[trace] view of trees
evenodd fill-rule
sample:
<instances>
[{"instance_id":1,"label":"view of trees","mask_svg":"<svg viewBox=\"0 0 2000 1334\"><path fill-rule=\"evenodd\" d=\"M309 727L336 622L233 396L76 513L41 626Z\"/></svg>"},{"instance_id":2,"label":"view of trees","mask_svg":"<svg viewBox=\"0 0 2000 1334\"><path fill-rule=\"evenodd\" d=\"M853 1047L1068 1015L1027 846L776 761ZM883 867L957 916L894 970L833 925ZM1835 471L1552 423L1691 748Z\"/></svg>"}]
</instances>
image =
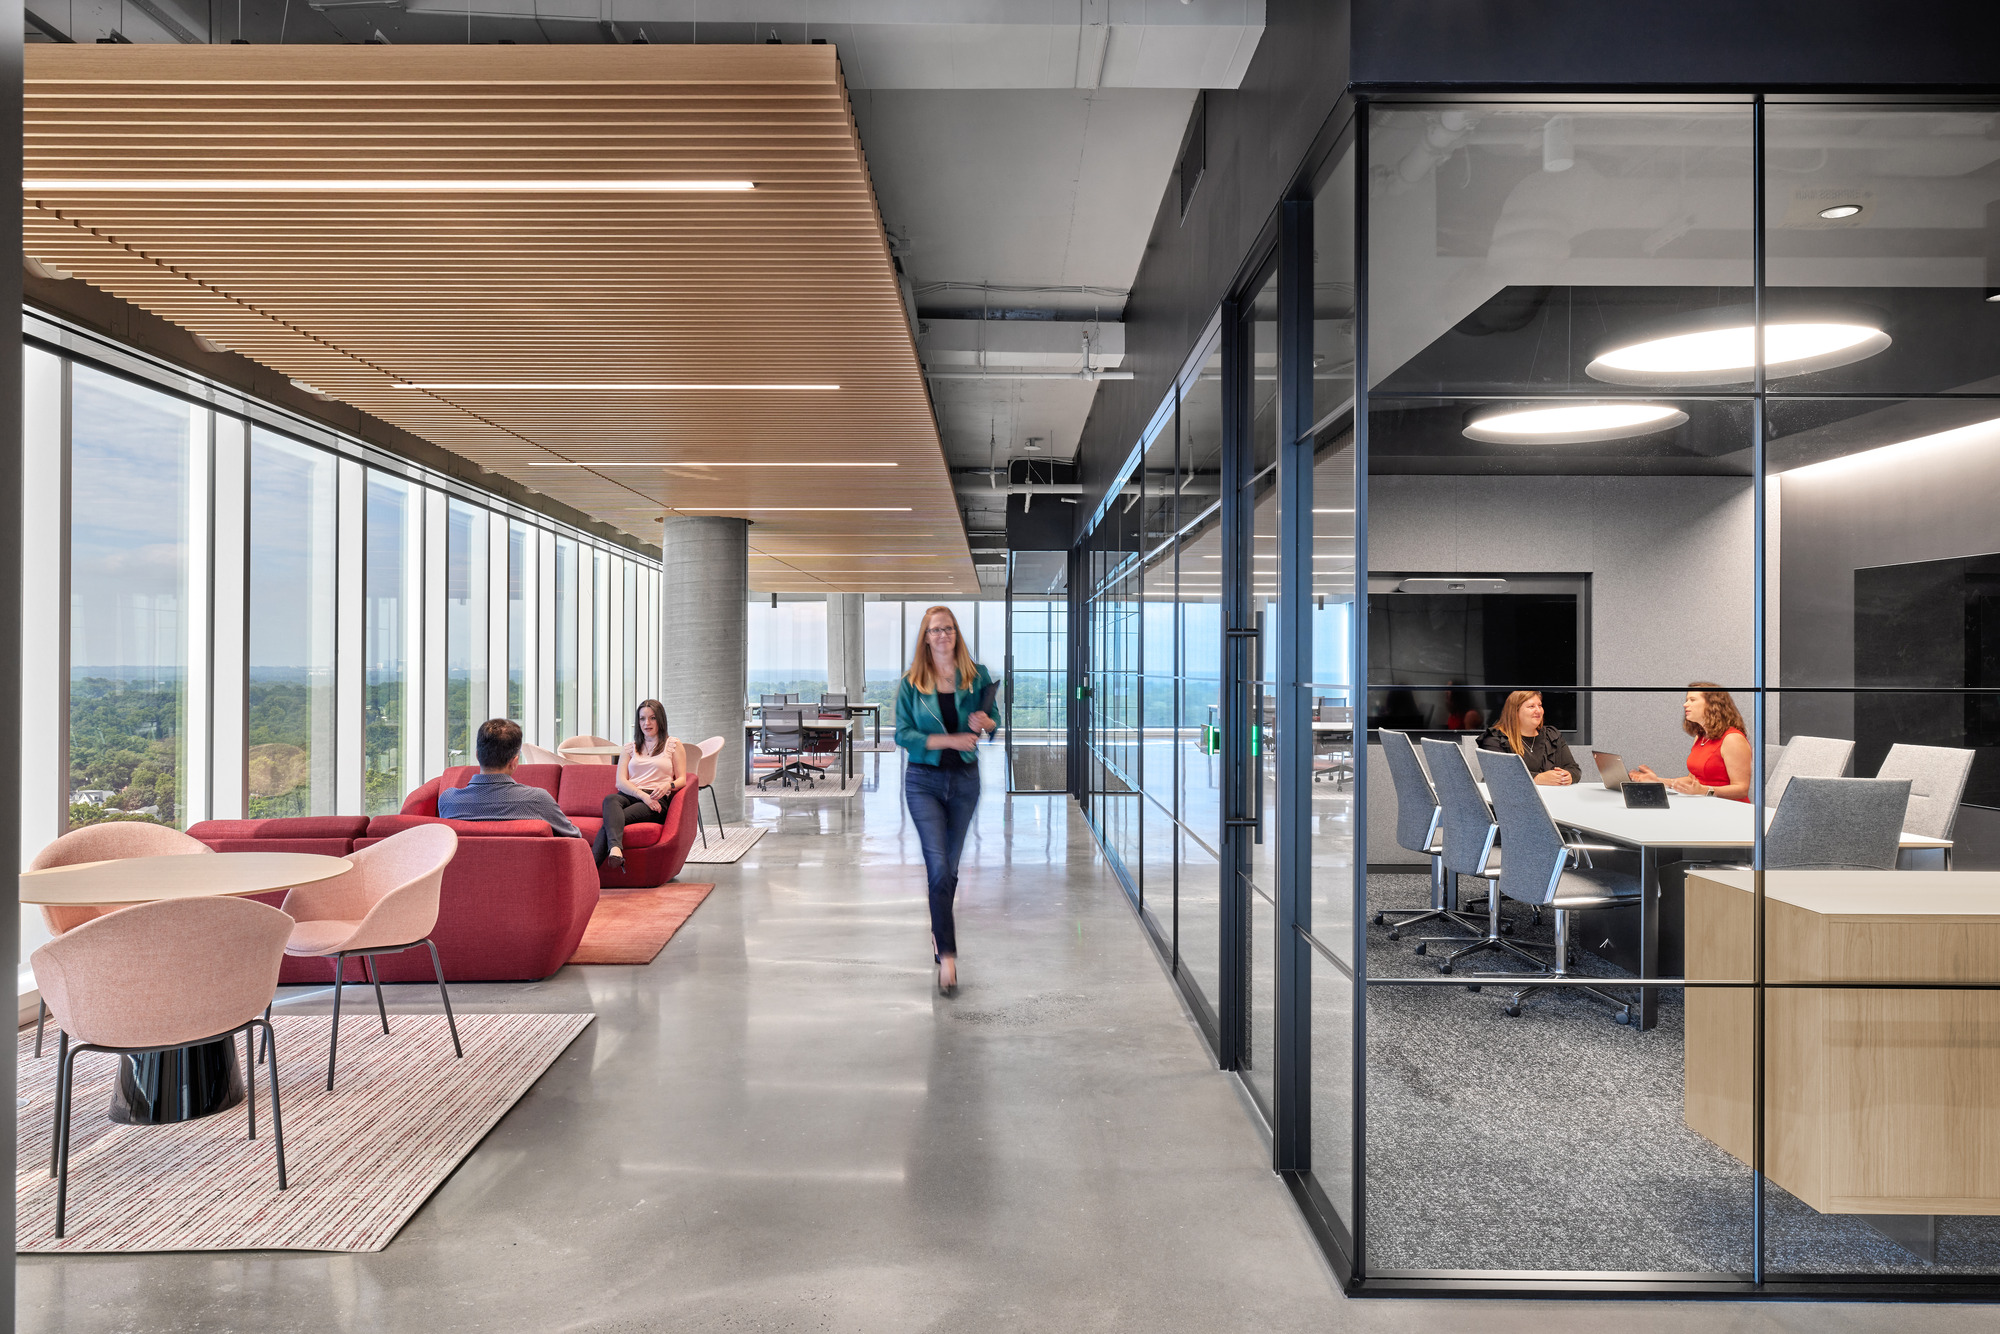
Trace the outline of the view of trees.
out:
<instances>
[{"instance_id":1,"label":"view of trees","mask_svg":"<svg viewBox=\"0 0 2000 1334\"><path fill-rule=\"evenodd\" d=\"M159 687L151 683L140 685L103 677L86 677L73 681L70 696L70 829L112 819L136 819L176 826L179 738L184 710L183 688L177 683ZM111 793L101 804L75 799L84 791Z\"/></svg>"}]
</instances>

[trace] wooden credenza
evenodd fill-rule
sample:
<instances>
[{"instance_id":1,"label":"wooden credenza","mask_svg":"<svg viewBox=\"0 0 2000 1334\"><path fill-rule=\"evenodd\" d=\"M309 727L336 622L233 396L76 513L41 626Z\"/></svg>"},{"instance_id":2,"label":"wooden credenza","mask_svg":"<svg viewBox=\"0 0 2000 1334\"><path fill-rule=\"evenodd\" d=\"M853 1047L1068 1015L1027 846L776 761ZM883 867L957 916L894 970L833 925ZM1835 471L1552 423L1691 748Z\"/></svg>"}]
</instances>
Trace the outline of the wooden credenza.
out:
<instances>
[{"instance_id":1,"label":"wooden credenza","mask_svg":"<svg viewBox=\"0 0 2000 1334\"><path fill-rule=\"evenodd\" d=\"M1770 1179L1823 1214L2000 1215L2000 991L1766 989L1766 1173ZM2000 872L1773 871L1766 874L1766 968L1769 981L2000 982ZM1690 987L1686 995L1685 1123L1748 1164L1753 1156L1752 1054L1753 992ZM1753 899L1748 871L1690 872L1686 888L1686 976L1691 980L1743 980L1753 976Z\"/></svg>"}]
</instances>

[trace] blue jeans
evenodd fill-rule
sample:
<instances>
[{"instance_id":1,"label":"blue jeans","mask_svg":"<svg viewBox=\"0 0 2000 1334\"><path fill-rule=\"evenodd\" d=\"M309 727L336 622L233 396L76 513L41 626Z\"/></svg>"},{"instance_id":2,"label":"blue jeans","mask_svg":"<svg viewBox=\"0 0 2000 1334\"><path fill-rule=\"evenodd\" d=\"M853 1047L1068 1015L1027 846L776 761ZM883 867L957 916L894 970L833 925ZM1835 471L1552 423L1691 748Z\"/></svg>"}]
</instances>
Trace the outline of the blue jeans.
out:
<instances>
[{"instance_id":1,"label":"blue jeans","mask_svg":"<svg viewBox=\"0 0 2000 1334\"><path fill-rule=\"evenodd\" d=\"M909 762L905 768L904 793L911 820L918 833L926 865L932 932L939 955L956 955L953 907L961 855L981 791L977 766L961 762L958 752L946 752L938 767Z\"/></svg>"}]
</instances>

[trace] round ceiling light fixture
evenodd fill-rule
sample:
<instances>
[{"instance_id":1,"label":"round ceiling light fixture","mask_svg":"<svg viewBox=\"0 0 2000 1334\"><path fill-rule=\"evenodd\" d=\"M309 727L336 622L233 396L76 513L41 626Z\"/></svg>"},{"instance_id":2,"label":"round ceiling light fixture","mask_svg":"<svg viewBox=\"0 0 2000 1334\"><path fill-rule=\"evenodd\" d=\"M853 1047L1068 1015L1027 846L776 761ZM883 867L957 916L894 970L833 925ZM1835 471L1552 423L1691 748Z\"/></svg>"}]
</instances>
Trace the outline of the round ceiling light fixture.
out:
<instances>
[{"instance_id":1,"label":"round ceiling light fixture","mask_svg":"<svg viewBox=\"0 0 2000 1334\"><path fill-rule=\"evenodd\" d=\"M1855 217L1863 211L1861 205L1855 204L1839 204L1824 208L1818 211L1818 217L1827 220L1841 220Z\"/></svg>"},{"instance_id":2,"label":"round ceiling light fixture","mask_svg":"<svg viewBox=\"0 0 2000 1334\"><path fill-rule=\"evenodd\" d=\"M1553 403L1501 404L1479 408L1468 415L1463 434L1469 439L1486 443L1574 444L1628 438L1671 429L1687 422L1687 413L1669 405L1641 402L1597 402Z\"/></svg>"},{"instance_id":3,"label":"round ceiling light fixture","mask_svg":"<svg viewBox=\"0 0 2000 1334\"><path fill-rule=\"evenodd\" d=\"M1584 368L1589 377L1603 382L1648 387L1682 387L1744 384L1753 381L1755 342L1752 309L1748 306L1732 306L1705 312L1656 327L1653 334L1602 352ZM1777 313L1767 318L1764 329L1766 378L1775 379L1835 368L1872 357L1892 344L1880 314L1864 308L1828 308Z\"/></svg>"}]
</instances>

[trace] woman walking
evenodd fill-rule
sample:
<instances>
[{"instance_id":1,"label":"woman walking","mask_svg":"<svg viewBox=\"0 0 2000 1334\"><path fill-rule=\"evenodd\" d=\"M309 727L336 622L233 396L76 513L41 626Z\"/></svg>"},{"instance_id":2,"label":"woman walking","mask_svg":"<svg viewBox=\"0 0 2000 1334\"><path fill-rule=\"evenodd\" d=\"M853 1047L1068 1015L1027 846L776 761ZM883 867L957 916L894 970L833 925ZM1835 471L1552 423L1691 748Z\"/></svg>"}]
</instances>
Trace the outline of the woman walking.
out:
<instances>
[{"instance_id":1,"label":"woman walking","mask_svg":"<svg viewBox=\"0 0 2000 1334\"><path fill-rule=\"evenodd\" d=\"M939 991L954 996L957 978L953 907L959 861L980 794L976 749L979 733L991 733L998 726L991 714L993 677L974 661L950 609L935 605L924 614L922 635L896 696L896 742L907 754L904 783L906 805L919 837L926 865L933 946Z\"/></svg>"},{"instance_id":2,"label":"woman walking","mask_svg":"<svg viewBox=\"0 0 2000 1334\"><path fill-rule=\"evenodd\" d=\"M624 867L623 834L627 823L664 823L672 793L689 781L679 742L666 735L664 706L658 700L645 700L636 709L633 740L624 747L618 761L615 791L606 797L601 807L603 822L593 846L597 864L621 871Z\"/></svg>"}]
</instances>

